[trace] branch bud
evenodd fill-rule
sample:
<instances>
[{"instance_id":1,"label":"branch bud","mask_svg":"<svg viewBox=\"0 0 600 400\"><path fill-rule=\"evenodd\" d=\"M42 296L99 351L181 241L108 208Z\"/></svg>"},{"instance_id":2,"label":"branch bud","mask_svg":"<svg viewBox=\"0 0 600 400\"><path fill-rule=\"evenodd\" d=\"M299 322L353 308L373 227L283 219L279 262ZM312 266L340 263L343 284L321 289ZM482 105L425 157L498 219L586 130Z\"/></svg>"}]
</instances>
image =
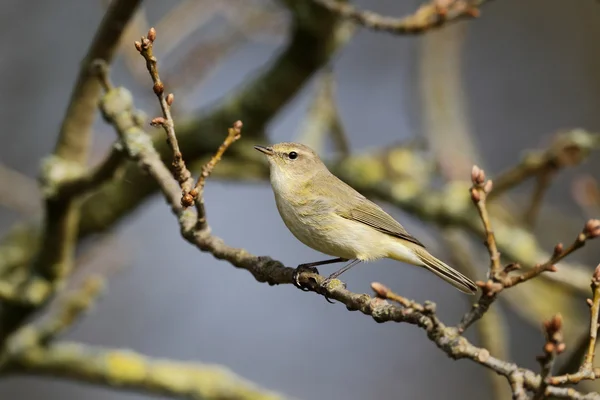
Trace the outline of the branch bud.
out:
<instances>
[{"instance_id":1,"label":"branch bud","mask_svg":"<svg viewBox=\"0 0 600 400\"><path fill-rule=\"evenodd\" d=\"M563 252L564 248L563 244L562 243L558 243L555 247L554 249L553 258L555 258L559 256Z\"/></svg>"},{"instance_id":2,"label":"branch bud","mask_svg":"<svg viewBox=\"0 0 600 400\"><path fill-rule=\"evenodd\" d=\"M169 106L171 106L173 104L174 100L174 95L173 93L169 93L166 98L166 101Z\"/></svg>"},{"instance_id":3,"label":"branch bud","mask_svg":"<svg viewBox=\"0 0 600 400\"><path fill-rule=\"evenodd\" d=\"M372 282L371 285L372 290L374 291L379 298L387 298L388 292L389 294L390 289L384 285L378 282Z\"/></svg>"},{"instance_id":4,"label":"branch bud","mask_svg":"<svg viewBox=\"0 0 600 400\"><path fill-rule=\"evenodd\" d=\"M147 36L149 41L154 42L156 38L156 31L154 27L151 27L149 30Z\"/></svg>"},{"instance_id":5,"label":"branch bud","mask_svg":"<svg viewBox=\"0 0 600 400\"><path fill-rule=\"evenodd\" d=\"M476 188L471 188L471 198L474 203L478 203L481 199L481 196L478 189Z\"/></svg>"},{"instance_id":6,"label":"branch bud","mask_svg":"<svg viewBox=\"0 0 600 400\"><path fill-rule=\"evenodd\" d=\"M486 194L489 194L492 190L493 186L493 182L492 180L488 180L485 184L483 189Z\"/></svg>"},{"instance_id":7,"label":"branch bud","mask_svg":"<svg viewBox=\"0 0 600 400\"><path fill-rule=\"evenodd\" d=\"M157 118L153 118L150 123L153 126L164 125L166 122L165 118L161 117L155 117Z\"/></svg>"},{"instance_id":8,"label":"branch bud","mask_svg":"<svg viewBox=\"0 0 600 400\"><path fill-rule=\"evenodd\" d=\"M600 236L600 220L596 219L590 219L586 224L583 231L587 238L594 238Z\"/></svg>"},{"instance_id":9,"label":"branch bud","mask_svg":"<svg viewBox=\"0 0 600 400\"><path fill-rule=\"evenodd\" d=\"M194 202L194 200L193 196L188 193L186 193L182 195L181 201L181 205L186 208L192 206Z\"/></svg>"},{"instance_id":10,"label":"branch bud","mask_svg":"<svg viewBox=\"0 0 600 400\"><path fill-rule=\"evenodd\" d=\"M471 175L472 183L476 185L480 185L484 183L485 179L485 172L476 165L474 165L472 169Z\"/></svg>"},{"instance_id":11,"label":"branch bud","mask_svg":"<svg viewBox=\"0 0 600 400\"><path fill-rule=\"evenodd\" d=\"M162 82L161 81L157 81L153 86L153 90L156 95L162 95L164 91L164 86Z\"/></svg>"}]
</instances>

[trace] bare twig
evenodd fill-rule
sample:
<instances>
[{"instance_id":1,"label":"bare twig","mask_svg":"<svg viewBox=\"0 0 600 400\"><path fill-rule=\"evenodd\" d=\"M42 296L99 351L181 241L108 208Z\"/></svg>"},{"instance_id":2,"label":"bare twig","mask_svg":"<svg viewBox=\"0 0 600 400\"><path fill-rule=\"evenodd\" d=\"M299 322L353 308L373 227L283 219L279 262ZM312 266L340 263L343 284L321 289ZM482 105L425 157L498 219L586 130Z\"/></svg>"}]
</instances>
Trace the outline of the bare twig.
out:
<instances>
[{"instance_id":1,"label":"bare twig","mask_svg":"<svg viewBox=\"0 0 600 400\"><path fill-rule=\"evenodd\" d=\"M561 385L569 383L576 383L582 380L592 380L600 377L600 368L594 368L593 364L596 347L596 342L599 328L600 306L600 265L598 265L592 277L591 287L593 295L593 299L588 301L590 308L590 317L589 340L586 353L582 364L577 372L573 374L567 374L553 377L549 379L550 384L555 385ZM600 233L600 226L597 228Z\"/></svg>"},{"instance_id":2,"label":"bare twig","mask_svg":"<svg viewBox=\"0 0 600 400\"><path fill-rule=\"evenodd\" d=\"M401 35L421 33L461 19L479 17L479 7L487 0L472 0L468 1L462 0L458 1L454 0L447 1L443 0L435 0L423 5L413 14L400 18L395 18L383 16L373 12L360 10L350 4L335 0L311 0L334 13L349 19L369 29L384 31Z\"/></svg>"},{"instance_id":3,"label":"bare twig","mask_svg":"<svg viewBox=\"0 0 600 400\"><path fill-rule=\"evenodd\" d=\"M206 213L204 205L204 187L207 179L210 175L218 162L220 161L227 148L241 137L241 130L243 125L241 121L236 121L228 131L228 135L213 157L203 166L202 170L194 189L191 194L193 197L196 205L197 213L198 229L202 230L206 228Z\"/></svg>"},{"instance_id":4,"label":"bare twig","mask_svg":"<svg viewBox=\"0 0 600 400\"><path fill-rule=\"evenodd\" d=\"M592 135L580 129L575 129L558 135L550 147L547 150L531 152L524 157L520 164L499 175L495 180L495 188L493 193L489 197L489 201L518 185L529 178L551 171L555 171L562 168L579 164L589 153L593 149L598 147L600 141L596 135Z\"/></svg>"},{"instance_id":5,"label":"bare twig","mask_svg":"<svg viewBox=\"0 0 600 400\"><path fill-rule=\"evenodd\" d=\"M543 349L544 353L543 355L538 357L541 367L541 384L534 397L534 400L540 400L546 398L546 390L548 386L548 378L552 376L553 367L557 355L562 353L565 349L565 345L563 340L562 325L562 316L558 314L544 323L544 331L546 338L546 342Z\"/></svg>"},{"instance_id":6,"label":"bare twig","mask_svg":"<svg viewBox=\"0 0 600 400\"><path fill-rule=\"evenodd\" d=\"M561 243L557 244L552 255L546 262L539 264L528 270L520 274L512 275L510 273L521 268L516 264L510 264L504 267L501 271L486 282L476 282L483 290L482 296L471 309L462 319L458 326L459 331L464 331L473 323L482 317L491 304L495 301L497 294L506 289L534 278L545 272L552 272L556 271L556 264L567 256L585 245L586 241L596 238L600 235L600 220L589 220L585 225L581 233L578 234L575 240L566 250Z\"/></svg>"},{"instance_id":7,"label":"bare twig","mask_svg":"<svg viewBox=\"0 0 600 400\"><path fill-rule=\"evenodd\" d=\"M173 93L165 96L164 91L164 86L159 76L157 60L153 53L153 44L156 37L156 29L150 28L146 37L142 37L141 40L135 43L136 48L146 61L147 68L154 83L153 90L159 100L163 116L152 119L152 125L159 125L163 127L167 136L167 141L172 150L173 156L172 165L174 169L173 175L179 183L182 189L182 205L188 206L192 204L185 203L184 200L193 189L193 178L184 161L182 155L175 132L175 128L170 109L174 98Z\"/></svg>"},{"instance_id":8,"label":"bare twig","mask_svg":"<svg viewBox=\"0 0 600 400\"><path fill-rule=\"evenodd\" d=\"M485 172L477 166L473 166L471 177L473 185L471 189L471 199L476 206L484 227L486 239L485 243L488 250L491 263L488 275L488 278L492 279L501 271L500 254L497 248L495 236L491 224L486 205L486 201L487 197L492 190L493 184L491 180L486 180Z\"/></svg>"},{"instance_id":9,"label":"bare twig","mask_svg":"<svg viewBox=\"0 0 600 400\"><path fill-rule=\"evenodd\" d=\"M466 330L471 324L480 319L494 301L498 293L505 289L534 278L546 271L556 271L555 264L576 250L584 246L587 240L600 236L600 221L596 220L588 221L581 232L571 246L566 249L559 243L555 248L552 256L545 263L539 264L529 270L517 275L509 275L513 271L520 268L517 264L510 264L503 268L500 263L500 255L497 250L495 238L487 211L486 204L487 197L492 190L492 181L486 179L484 171L474 165L471 176L473 185L471 189L471 199L477 207L486 235L486 244L490 258L491 264L487 282L477 282L483 290L482 296L465 315L457 327L460 332Z\"/></svg>"},{"instance_id":10,"label":"bare twig","mask_svg":"<svg viewBox=\"0 0 600 400\"><path fill-rule=\"evenodd\" d=\"M203 167L197 183L193 186L193 178L186 166L181 153L175 131L173 118L170 112L170 107L175 99L172 93L164 97L164 88L158 73L157 60L153 53L153 44L156 37L156 30L152 27L148 33L148 38L142 37L141 41L135 43L135 47L146 60L148 70L154 83L153 89L159 99L164 117L153 118L152 125L162 125L167 134L167 140L173 151L173 164L175 171L175 176L182 190L181 205L187 207L195 203L197 210L198 227L202 229L206 228L206 216L203 193L206 180L222 157L227 148L241 137L242 121L237 121L228 131L228 135L215 154Z\"/></svg>"}]
</instances>

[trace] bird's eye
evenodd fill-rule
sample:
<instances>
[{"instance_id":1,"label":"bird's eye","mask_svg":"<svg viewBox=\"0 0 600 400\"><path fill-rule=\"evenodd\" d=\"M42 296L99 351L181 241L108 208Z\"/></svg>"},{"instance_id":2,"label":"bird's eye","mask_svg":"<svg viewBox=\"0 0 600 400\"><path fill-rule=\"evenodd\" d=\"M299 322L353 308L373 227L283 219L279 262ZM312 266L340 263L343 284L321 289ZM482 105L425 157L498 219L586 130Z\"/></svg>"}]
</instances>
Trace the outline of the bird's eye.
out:
<instances>
[{"instance_id":1,"label":"bird's eye","mask_svg":"<svg viewBox=\"0 0 600 400\"><path fill-rule=\"evenodd\" d=\"M291 160L292 158L292 160L297 158L298 156L299 155L295 152L293 151L288 154L288 156Z\"/></svg>"}]
</instances>

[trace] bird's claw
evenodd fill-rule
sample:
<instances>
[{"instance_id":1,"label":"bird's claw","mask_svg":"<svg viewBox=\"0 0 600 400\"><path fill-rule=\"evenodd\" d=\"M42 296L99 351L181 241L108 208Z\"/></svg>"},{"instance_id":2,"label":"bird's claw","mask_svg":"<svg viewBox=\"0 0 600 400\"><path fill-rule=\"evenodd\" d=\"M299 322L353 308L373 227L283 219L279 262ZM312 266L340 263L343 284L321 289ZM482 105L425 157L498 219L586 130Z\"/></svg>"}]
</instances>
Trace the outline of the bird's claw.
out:
<instances>
[{"instance_id":1,"label":"bird's claw","mask_svg":"<svg viewBox=\"0 0 600 400\"><path fill-rule=\"evenodd\" d=\"M324 280L323 280L319 286L321 294L325 297L326 301L331 304L334 304L334 302L330 300L330 299L327 295L327 287L332 280L332 279L333 278L329 277Z\"/></svg>"},{"instance_id":2,"label":"bird's claw","mask_svg":"<svg viewBox=\"0 0 600 400\"><path fill-rule=\"evenodd\" d=\"M307 272L317 274L319 274L319 271L314 267L306 266L302 264L295 269L293 276L293 284L298 288L303 291L309 291L309 289L304 286L299 280L300 274Z\"/></svg>"}]
</instances>

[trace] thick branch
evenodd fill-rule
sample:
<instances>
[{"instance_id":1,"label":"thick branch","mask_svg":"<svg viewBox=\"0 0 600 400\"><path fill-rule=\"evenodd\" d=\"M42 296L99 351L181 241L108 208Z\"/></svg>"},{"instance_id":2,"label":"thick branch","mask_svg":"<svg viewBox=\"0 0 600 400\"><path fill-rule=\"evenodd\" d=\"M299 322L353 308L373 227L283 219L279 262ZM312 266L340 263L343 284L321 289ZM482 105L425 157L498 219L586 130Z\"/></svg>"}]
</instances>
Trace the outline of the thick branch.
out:
<instances>
[{"instance_id":1,"label":"thick branch","mask_svg":"<svg viewBox=\"0 0 600 400\"><path fill-rule=\"evenodd\" d=\"M246 381L221 366L176 362L169 360L153 359L132 351L107 349L75 343L56 343L46 347L36 347L28 350L17 359L9 372L42 375L79 380L94 384L132 390L144 393L169 396L185 399L224 400L267 400L284 399L281 395L262 389L251 383Z\"/></svg>"},{"instance_id":2,"label":"thick branch","mask_svg":"<svg viewBox=\"0 0 600 400\"><path fill-rule=\"evenodd\" d=\"M128 21L133 15L141 0L115 0L108 9L84 60L61 127L54 155L46 165L43 175L45 187L59 185L62 180L81 174L87 160L92 125L101 89L101 83L96 79L92 69L93 61L100 59L107 63L111 61L118 46L121 35ZM64 198L53 196L47 196L45 222L42 243L34 265L34 272L51 281L60 280L67 276L72 268L78 234L79 216L78 207L70 197ZM2 313L0 332L0 342L26 318L31 309L19 307L9 307Z\"/></svg>"}]
</instances>

